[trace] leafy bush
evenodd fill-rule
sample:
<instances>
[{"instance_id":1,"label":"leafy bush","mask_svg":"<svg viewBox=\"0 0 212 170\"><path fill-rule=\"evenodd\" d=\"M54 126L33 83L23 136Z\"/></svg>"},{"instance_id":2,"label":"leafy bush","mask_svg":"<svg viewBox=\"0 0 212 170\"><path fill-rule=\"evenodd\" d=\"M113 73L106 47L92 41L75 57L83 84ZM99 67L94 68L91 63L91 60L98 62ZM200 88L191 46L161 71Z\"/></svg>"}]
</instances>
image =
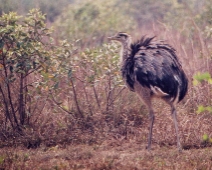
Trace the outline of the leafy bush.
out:
<instances>
[{"instance_id":1,"label":"leafy bush","mask_svg":"<svg viewBox=\"0 0 212 170\"><path fill-rule=\"evenodd\" d=\"M198 73L194 75L193 85L194 83L194 85L198 85L200 81L200 83L208 82L206 83L211 84L212 84L212 79L210 73L207 72L203 73L199 73L198 71ZM201 103L198 107L197 111L195 111L199 114L207 111L208 112L212 114L212 107L211 105L207 106L203 106ZM203 135L203 140L204 142L208 142L212 143L212 138L211 138L206 134ZM209 93L208 95L210 95Z\"/></svg>"},{"instance_id":2,"label":"leafy bush","mask_svg":"<svg viewBox=\"0 0 212 170\"><path fill-rule=\"evenodd\" d=\"M195 74L194 77L193 83L195 86L199 84L200 83L207 82L208 84L212 84L212 79L210 73L207 72L203 73L198 72L198 73ZM201 113L205 111L207 111L211 113L212 113L212 107L210 106L206 106L206 107L202 105L201 104L198 108L197 113Z\"/></svg>"},{"instance_id":3,"label":"leafy bush","mask_svg":"<svg viewBox=\"0 0 212 170\"><path fill-rule=\"evenodd\" d=\"M58 56L65 55L64 50L65 46L55 46L50 35L52 29L48 29L44 23L45 17L39 10L32 9L25 18L22 17L13 12L0 16L0 81L0 99L2 104L1 107L3 113L5 113L5 123L9 122L14 129L29 122L30 117L41 112L44 108L47 95L45 92L49 88L56 86L48 80L49 77L48 72L54 69L54 67L57 63L53 59Z\"/></svg>"},{"instance_id":4,"label":"leafy bush","mask_svg":"<svg viewBox=\"0 0 212 170\"><path fill-rule=\"evenodd\" d=\"M18 142L13 134L18 135L13 131L17 129L25 136L20 140L27 148L38 147L42 141L46 141L48 147L56 142L74 140L79 140L84 136L76 136L76 130L92 130L96 127L101 128L103 123L108 123L109 130L122 124L123 128L120 133L126 133L127 129L125 125L130 122L125 121L126 114L130 112L134 109L138 110L140 106L135 101L133 109L127 107L134 100L134 96L123 87L122 80L119 71L119 46L113 43L109 44L105 44L101 47L86 49L82 51L75 41L69 44L66 40L61 41L57 40L58 46L52 36L52 29L47 28L44 22L46 17L37 9L32 9L26 17L19 16L15 13L4 14L0 19L1 26L0 33L0 92L1 108L0 117L2 134L0 132L0 138L11 143ZM130 113L130 118L134 120L136 116ZM70 138L65 135L66 133L70 134ZM13 140L9 140L11 136ZM6 134L7 138L4 138Z\"/></svg>"},{"instance_id":5,"label":"leafy bush","mask_svg":"<svg viewBox=\"0 0 212 170\"><path fill-rule=\"evenodd\" d=\"M61 77L59 84L56 91L58 92L53 101L57 101L59 108L63 110L76 116L85 117L93 114L97 112L102 113L107 113L115 110L119 108L121 103L115 108L115 103L122 100L118 96L123 90L122 86L122 81L121 77L119 73L119 63L118 46L115 44L104 44L101 48L89 49L85 49L84 51L77 53L70 58L69 57L69 61L65 60L60 65L60 70L63 70L60 75L63 79ZM68 81L70 83L65 83Z\"/></svg>"}]
</instances>

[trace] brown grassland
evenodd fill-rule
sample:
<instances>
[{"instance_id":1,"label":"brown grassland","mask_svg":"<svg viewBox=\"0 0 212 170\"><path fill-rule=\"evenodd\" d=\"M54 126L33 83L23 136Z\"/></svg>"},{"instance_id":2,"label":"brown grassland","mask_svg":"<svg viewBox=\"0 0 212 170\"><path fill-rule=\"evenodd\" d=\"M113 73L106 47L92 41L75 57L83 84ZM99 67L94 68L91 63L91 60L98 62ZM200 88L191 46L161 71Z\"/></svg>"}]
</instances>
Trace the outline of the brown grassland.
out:
<instances>
[{"instance_id":1,"label":"brown grassland","mask_svg":"<svg viewBox=\"0 0 212 170\"><path fill-rule=\"evenodd\" d=\"M170 109L166 104L161 101L155 100L154 105L156 119L153 131L153 146L150 153L145 148L147 143L148 125L148 112L136 96L125 88L119 96L126 104L119 108L119 113L113 112L106 114L97 112L83 119L75 119L70 115L66 113L51 113L51 107L39 116L36 125L32 128L26 128L24 135L10 134L1 133L0 152L0 169L4 170L9 169L20 170L55 169L59 170L66 169L71 169L75 170L82 169L95 170L124 169L142 169L146 170L153 169L182 169L191 170L195 169L202 170L208 170L212 169L212 154L211 143L203 140L203 135L212 136L211 126L212 118L211 113L205 112L198 114L196 112L199 103L207 103L209 99L206 91L201 89L208 89L209 85L205 84L193 86L191 77L198 67L205 68L197 63L203 62L207 58L195 58L195 56L185 53L184 49L177 34L172 34L172 37L166 37L166 34L161 34L174 46L176 47L184 68L189 76L189 91L186 97L177 107L180 133L183 149L182 154L178 152L176 144L176 137L173 122L170 113ZM192 62L189 61L192 57Z\"/></svg>"},{"instance_id":2,"label":"brown grassland","mask_svg":"<svg viewBox=\"0 0 212 170\"><path fill-rule=\"evenodd\" d=\"M151 24L147 26L130 32L133 37L140 37L140 35L157 36L156 38L165 40L177 50L177 54L188 77L189 81L189 89L185 98L177 106L177 117L179 125L180 138L183 150L180 154L177 149L174 125L169 106L160 100L154 100L155 121L153 132L152 150L149 153L146 149L149 124L148 111L135 94L127 89L119 79L120 75L117 68L118 62L113 60L113 57L118 55L119 46L111 43L102 38L107 47L100 47L92 51L91 49L79 51L71 49L73 53L74 70L70 77L73 76L70 82L67 83L65 76L60 79L61 83L58 88L57 95L52 98L48 97L44 101L39 98L36 104L35 114L29 116L30 121L22 126L22 131L16 131L12 129L2 107L0 111L0 170L90 170L158 170L162 169L185 170L212 170L212 119L211 110L207 110L199 113L197 111L199 105L211 106L211 84L205 81L195 86L193 82L194 76L197 72L207 72L212 75L212 48L210 39L203 39L204 35L194 21L191 19L182 24L182 28L177 30L170 27L160 22ZM43 86L40 93L50 94L50 90ZM188 32L192 34L191 37L185 36ZM94 63L96 57L99 63ZM192 27L192 31L187 27L188 26Z\"/></svg>"},{"instance_id":3,"label":"brown grassland","mask_svg":"<svg viewBox=\"0 0 212 170\"><path fill-rule=\"evenodd\" d=\"M209 170L212 168L212 152L211 145L203 142L201 138L205 132L211 133L209 124L211 121L211 115L205 114L198 116L193 114L187 115L180 109L178 118L180 125L181 139L184 150L180 154L178 151L176 146L174 129L170 114L158 113L157 112L153 135L153 145L151 153L145 149L146 145L146 137L148 132L147 125L147 114L139 125L139 122L136 126L134 121L128 124L126 135L122 135L115 131L120 131L124 130L120 127L109 134L105 135L101 134L97 129L93 132L85 132L80 134L83 142L77 143L63 142L49 146L44 143L37 148L33 149L33 148L28 149L24 146L10 147L3 147L0 151L1 158L0 156L1 169L66 169L85 169L98 170L121 169L179 169L183 169L194 170L192 169Z\"/></svg>"}]
</instances>

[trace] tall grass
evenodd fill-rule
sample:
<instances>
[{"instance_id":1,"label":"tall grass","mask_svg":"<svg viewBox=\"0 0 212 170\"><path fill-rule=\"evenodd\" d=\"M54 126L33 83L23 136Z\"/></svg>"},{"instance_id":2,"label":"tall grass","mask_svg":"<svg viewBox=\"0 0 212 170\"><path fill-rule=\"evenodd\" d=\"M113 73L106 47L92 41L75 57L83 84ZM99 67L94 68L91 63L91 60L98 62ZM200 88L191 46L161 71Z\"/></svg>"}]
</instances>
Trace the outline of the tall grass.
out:
<instances>
[{"instance_id":1,"label":"tall grass","mask_svg":"<svg viewBox=\"0 0 212 170\"><path fill-rule=\"evenodd\" d=\"M115 30L110 30L99 39L93 33L90 38L87 32L79 32L82 34L80 41L76 41L72 44L64 43L69 49L68 56L66 51L60 51L61 55L57 58L52 57L57 71L56 73L51 69L48 74L40 73L44 78L51 79L52 75L57 75L57 82L50 91L48 84L40 88L40 93L44 93L48 96L45 101L37 104L37 107L43 109L39 113L30 117L30 123L25 126L22 134L15 133L10 129L6 131L2 128L0 135L1 139L1 146L23 145L28 148L35 148L43 144L47 146L85 143L88 144L132 140L139 143L145 143L148 130L148 112L136 95L125 87L120 74L119 61L119 45L115 43L109 43L104 39ZM130 25L125 25L125 27L134 39L138 39L142 35L158 36L155 38L165 40L177 50L177 54L189 79L189 90L187 95L183 101L178 105L178 117L180 124L181 135L184 147L199 147L203 146L203 141L202 136L205 134L211 135L210 123L212 118L209 112L198 114L196 113L199 104L211 105L211 85L206 83L198 86L193 85L193 75L197 72L207 72L211 73L211 48L209 43L202 33L201 29L191 17L187 20L181 22L179 28L175 29L166 23L162 22L154 22L151 26L130 29ZM156 122L154 130L153 141L161 146L166 145L175 145L175 134L169 108L165 103L154 101L154 106L156 114ZM0 121L4 123L4 114L2 110L0 117ZM60 33L65 37L69 33L62 29ZM90 48L85 48L84 40L87 44L91 43ZM105 31L105 29L98 31L98 35ZM102 46L94 45L102 42ZM113 24L118 24L116 19ZM72 34L69 38L72 40ZM67 28L68 22L65 23ZM92 39L93 36L97 39ZM42 106L45 102L45 107Z\"/></svg>"},{"instance_id":2,"label":"tall grass","mask_svg":"<svg viewBox=\"0 0 212 170\"><path fill-rule=\"evenodd\" d=\"M84 51L79 51L70 57L72 70L71 75L64 75L57 90L57 94L48 99L47 105L42 113L32 118L31 121L35 122L32 127L26 128L23 138L19 136L21 140L17 141L5 136L4 144L9 144L7 139L10 139L10 144L18 143L17 145L23 144L27 147L37 147L42 143L48 146L60 145L85 143L89 144L107 142L119 140L135 140L136 142L145 143L149 125L148 112L136 95L125 87L122 81L119 70L119 45L107 43L103 47L95 49L87 49ZM202 137L205 133L211 136L210 122L212 118L210 113L205 112L197 115L198 104L208 104L210 101L210 85L206 83L202 85L196 86L192 85L193 74L198 71L206 71L207 63L205 60L211 61L206 57L201 57L201 51L195 48L194 41L198 44L198 39L192 40L190 44L184 41L186 39L180 33L170 29L163 30L162 26L163 31L153 29L152 34L157 32L161 39L167 39L167 42L176 48L179 58L185 71L189 78L189 91L186 97L178 106L178 117L180 124L181 139L183 143L184 148L199 147L205 146ZM169 107L162 101L154 101L154 106L156 114L156 123L154 128L153 143L157 143L161 146L166 145L175 145L175 135Z\"/></svg>"}]
</instances>

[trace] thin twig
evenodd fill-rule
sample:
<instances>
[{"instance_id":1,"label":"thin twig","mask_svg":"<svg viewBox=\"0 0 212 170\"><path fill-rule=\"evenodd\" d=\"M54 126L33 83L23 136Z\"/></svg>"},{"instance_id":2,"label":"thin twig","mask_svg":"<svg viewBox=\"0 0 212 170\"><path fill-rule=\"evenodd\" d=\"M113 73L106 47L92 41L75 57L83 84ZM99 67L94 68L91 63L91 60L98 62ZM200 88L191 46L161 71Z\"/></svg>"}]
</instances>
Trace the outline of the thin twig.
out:
<instances>
[{"instance_id":1,"label":"thin twig","mask_svg":"<svg viewBox=\"0 0 212 170\"><path fill-rule=\"evenodd\" d=\"M73 113L65 109L61 106L61 102L57 102L51 92L50 93L51 97L53 102L62 110L69 114L73 114Z\"/></svg>"},{"instance_id":2,"label":"thin twig","mask_svg":"<svg viewBox=\"0 0 212 170\"><path fill-rule=\"evenodd\" d=\"M81 118L84 118L84 115L83 115L79 106L78 99L77 100L77 95L74 85L72 78L70 80L72 86L74 97L75 102L76 104L77 110L80 115Z\"/></svg>"}]
</instances>

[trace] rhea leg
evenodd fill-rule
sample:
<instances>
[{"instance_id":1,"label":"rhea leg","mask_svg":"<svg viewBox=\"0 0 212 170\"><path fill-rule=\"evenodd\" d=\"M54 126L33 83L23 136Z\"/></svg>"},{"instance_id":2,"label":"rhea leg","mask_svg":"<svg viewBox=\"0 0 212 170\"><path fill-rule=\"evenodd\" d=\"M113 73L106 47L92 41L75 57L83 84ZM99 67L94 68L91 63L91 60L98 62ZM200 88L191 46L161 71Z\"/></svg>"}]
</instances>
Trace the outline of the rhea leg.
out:
<instances>
[{"instance_id":1,"label":"rhea leg","mask_svg":"<svg viewBox=\"0 0 212 170\"><path fill-rule=\"evenodd\" d=\"M155 118L154 113L151 107L150 108L149 114L150 124L149 129L150 127L149 131L148 142L148 144L147 148L150 152L152 140L152 133L154 121Z\"/></svg>"},{"instance_id":2,"label":"rhea leg","mask_svg":"<svg viewBox=\"0 0 212 170\"><path fill-rule=\"evenodd\" d=\"M175 109L174 105L171 105L172 112L172 116L174 121L175 129L177 138L177 142L178 150L181 151L182 151L182 148L180 142L179 133L177 119L176 114L177 116L176 107Z\"/></svg>"},{"instance_id":3,"label":"rhea leg","mask_svg":"<svg viewBox=\"0 0 212 170\"><path fill-rule=\"evenodd\" d=\"M150 150L151 148L152 137L152 133L154 121L154 113L152 107L151 101L152 97L152 93L150 89L148 88L144 88L146 87L141 86L139 82L135 82L134 87L134 88L142 102L148 107L149 111L149 116L150 122L149 129L148 142L147 149Z\"/></svg>"}]
</instances>

